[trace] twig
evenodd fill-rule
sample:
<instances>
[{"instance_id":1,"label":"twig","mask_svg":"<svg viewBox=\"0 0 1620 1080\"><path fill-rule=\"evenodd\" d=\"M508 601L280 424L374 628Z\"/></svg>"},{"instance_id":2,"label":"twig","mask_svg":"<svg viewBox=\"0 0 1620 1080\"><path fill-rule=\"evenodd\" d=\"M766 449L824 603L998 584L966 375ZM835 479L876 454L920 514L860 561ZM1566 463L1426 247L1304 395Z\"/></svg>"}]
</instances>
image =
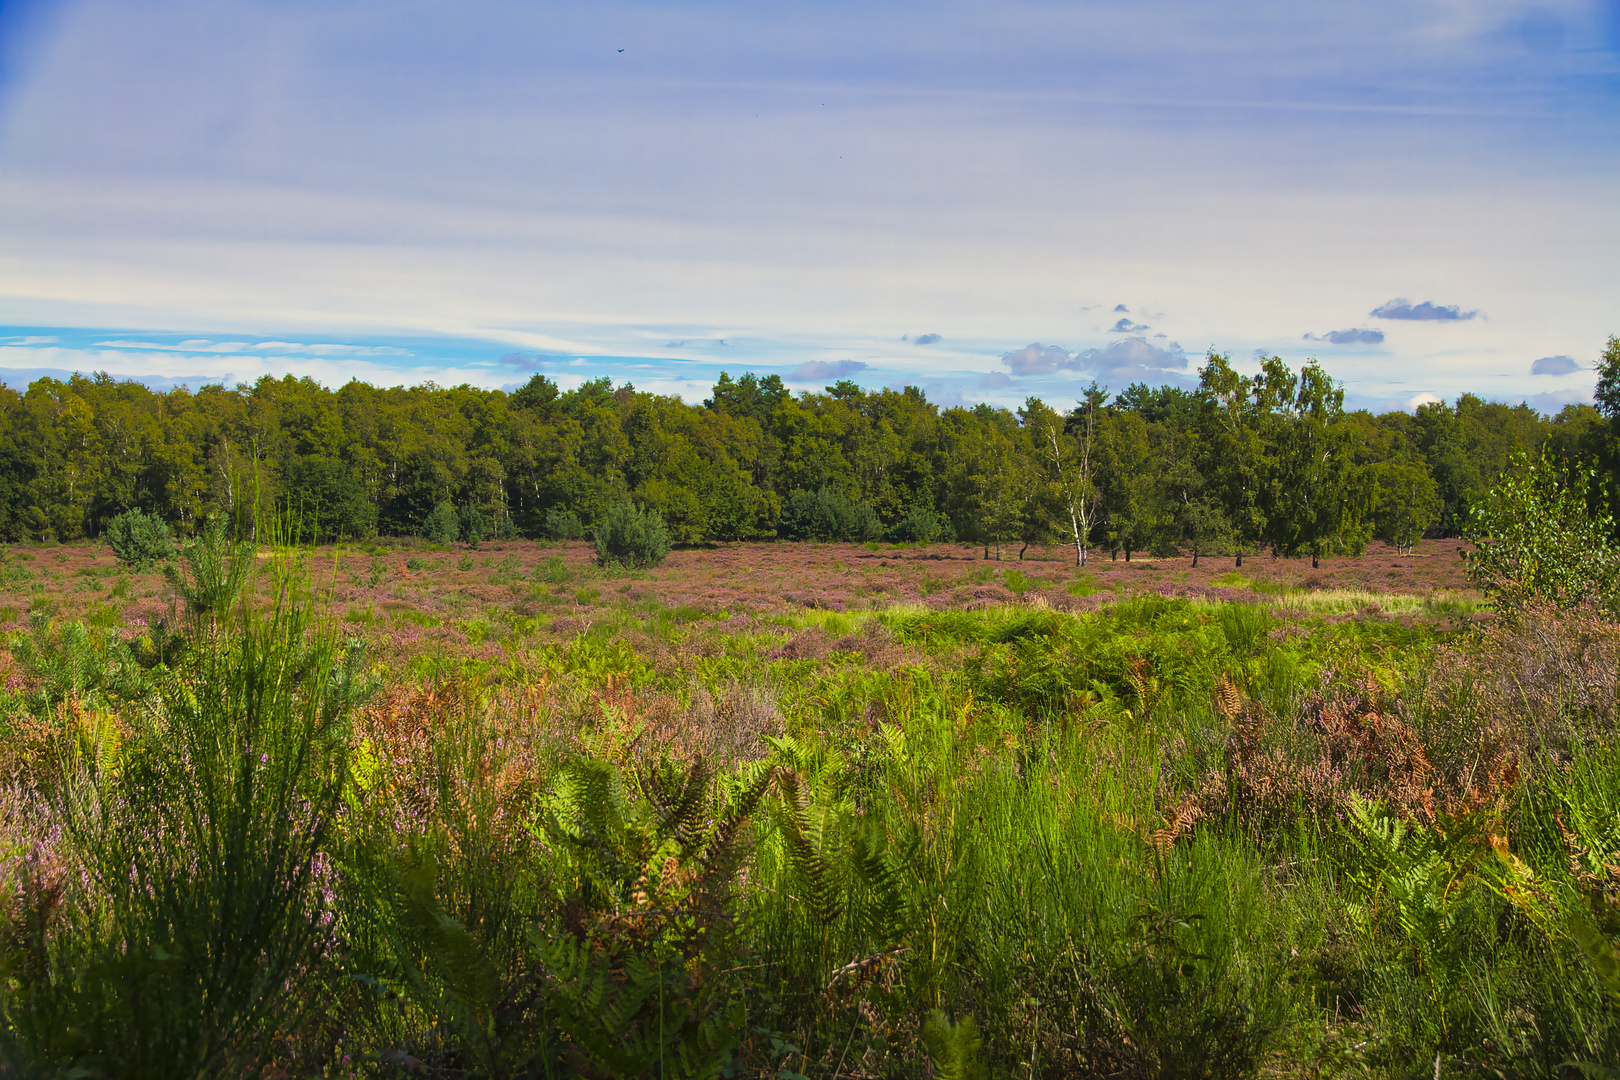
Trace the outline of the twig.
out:
<instances>
[{"instance_id":1,"label":"twig","mask_svg":"<svg viewBox=\"0 0 1620 1080\"><path fill-rule=\"evenodd\" d=\"M827 989L831 990L834 984L842 977L876 965L885 959L892 957L898 957L910 951L908 947L901 947L892 951L875 953L865 958L852 961L834 970L831 974Z\"/></svg>"}]
</instances>

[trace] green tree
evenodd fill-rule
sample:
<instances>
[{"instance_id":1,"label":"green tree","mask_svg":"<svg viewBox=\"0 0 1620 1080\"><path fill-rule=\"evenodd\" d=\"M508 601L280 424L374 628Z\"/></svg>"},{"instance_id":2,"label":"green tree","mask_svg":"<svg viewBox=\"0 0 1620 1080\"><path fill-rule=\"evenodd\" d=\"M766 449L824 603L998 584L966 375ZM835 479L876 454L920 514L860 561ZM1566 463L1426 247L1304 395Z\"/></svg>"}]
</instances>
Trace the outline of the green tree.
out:
<instances>
[{"instance_id":1,"label":"green tree","mask_svg":"<svg viewBox=\"0 0 1620 1080\"><path fill-rule=\"evenodd\" d=\"M1438 522L1443 506L1438 486L1420 462L1404 456L1375 465L1371 473L1376 490L1374 510L1374 537L1394 546L1398 553L1409 553L1426 531Z\"/></svg>"},{"instance_id":2,"label":"green tree","mask_svg":"<svg viewBox=\"0 0 1620 1080\"><path fill-rule=\"evenodd\" d=\"M1068 533L1074 543L1076 566L1085 566L1090 536L1098 517L1098 496L1095 482L1097 417L1107 392L1093 381L1072 414L1065 420L1037 397L1027 399L1021 415L1033 445L1034 455L1042 480L1060 511L1067 519Z\"/></svg>"},{"instance_id":3,"label":"green tree","mask_svg":"<svg viewBox=\"0 0 1620 1080\"><path fill-rule=\"evenodd\" d=\"M1264 441L1259 432L1259 412L1254 393L1254 381L1231 369L1229 357L1211 350L1199 372L1198 395L1206 402L1200 420L1207 463L1205 471L1230 532L1236 551L1236 565L1241 567L1245 551L1254 549L1265 535L1267 523L1263 502L1265 478L1269 465Z\"/></svg>"},{"instance_id":4,"label":"green tree","mask_svg":"<svg viewBox=\"0 0 1620 1080\"><path fill-rule=\"evenodd\" d=\"M1273 466L1267 493L1268 537L1275 552L1292 555L1309 552L1315 569L1322 554L1345 550L1359 552L1365 544L1363 524L1371 495L1367 471L1356 464L1356 428L1343 416L1343 388L1333 382L1314 360L1307 363L1296 378L1277 357L1264 361L1262 397L1273 405L1270 429Z\"/></svg>"}]
</instances>

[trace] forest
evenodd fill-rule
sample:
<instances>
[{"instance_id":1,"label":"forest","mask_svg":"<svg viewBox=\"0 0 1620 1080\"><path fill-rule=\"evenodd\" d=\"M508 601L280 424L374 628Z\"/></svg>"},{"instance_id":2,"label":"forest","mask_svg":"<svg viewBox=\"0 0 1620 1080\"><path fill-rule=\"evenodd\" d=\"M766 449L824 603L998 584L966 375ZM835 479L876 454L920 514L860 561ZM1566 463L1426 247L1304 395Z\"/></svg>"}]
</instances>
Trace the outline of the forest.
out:
<instances>
[{"instance_id":1,"label":"forest","mask_svg":"<svg viewBox=\"0 0 1620 1080\"><path fill-rule=\"evenodd\" d=\"M1504 472L1515 449L1598 463L1606 490L1614 487L1620 343L1611 338L1600 365L1599 405L1571 404L1553 417L1469 395L1379 415L1344 409L1344 389L1314 360L1296 372L1274 356L1248 377L1212 349L1198 372L1197 389L1135 384L1115 394L1093 383L1076 402L940 408L916 388L867 390L848 381L794 396L776 375L722 375L701 406L596 379L566 392L541 373L515 392L424 385L383 389L353 381L335 390L294 377L162 393L100 374L0 391L0 542L99 537L116 515L137 509L190 536L216 512L251 530L255 505L295 504L312 539L414 536L439 542L505 538L569 539L589 534L608 508L628 502L659 513L676 544L778 537L852 541L953 539L993 547L1064 543L1128 558L1135 552L1330 554L1360 552L1371 539L1406 547L1422 537L1460 536L1468 505Z\"/></svg>"}]
</instances>

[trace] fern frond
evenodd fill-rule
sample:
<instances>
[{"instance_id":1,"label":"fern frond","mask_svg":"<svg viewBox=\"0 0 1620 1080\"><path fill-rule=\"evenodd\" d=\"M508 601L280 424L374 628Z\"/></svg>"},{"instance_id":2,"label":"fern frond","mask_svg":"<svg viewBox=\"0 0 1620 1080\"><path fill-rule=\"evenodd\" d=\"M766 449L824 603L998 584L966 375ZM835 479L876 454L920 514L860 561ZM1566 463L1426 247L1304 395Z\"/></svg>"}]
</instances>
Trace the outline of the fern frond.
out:
<instances>
[{"instance_id":1,"label":"fern frond","mask_svg":"<svg viewBox=\"0 0 1620 1080\"><path fill-rule=\"evenodd\" d=\"M781 798L777 817L792 868L804 887L806 903L814 920L824 928L837 920L843 909L837 898L837 888L833 869L822 850L813 825L809 799L798 773L785 770L780 773Z\"/></svg>"}]
</instances>

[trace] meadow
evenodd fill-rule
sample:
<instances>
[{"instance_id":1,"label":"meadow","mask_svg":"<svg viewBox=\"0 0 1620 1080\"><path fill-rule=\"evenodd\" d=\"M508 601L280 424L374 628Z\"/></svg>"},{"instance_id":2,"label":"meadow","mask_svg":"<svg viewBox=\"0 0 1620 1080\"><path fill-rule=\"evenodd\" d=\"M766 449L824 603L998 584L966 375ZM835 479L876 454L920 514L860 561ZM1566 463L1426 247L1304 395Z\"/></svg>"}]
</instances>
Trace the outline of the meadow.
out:
<instances>
[{"instance_id":1,"label":"meadow","mask_svg":"<svg viewBox=\"0 0 1620 1080\"><path fill-rule=\"evenodd\" d=\"M1071 552L888 545L737 544L677 551L658 569L613 574L591 565L585 547L508 541L472 550L424 546L195 548L173 576L129 573L95 545L13 548L0 561L0 621L9 626L0 747L3 892L0 1076L881 1077L1607 1076L1620 1066L1620 744L1620 626L1591 611L1530 610L1510 624L1488 616L1447 544L1321 560L1097 560L1077 570Z\"/></svg>"}]
</instances>

